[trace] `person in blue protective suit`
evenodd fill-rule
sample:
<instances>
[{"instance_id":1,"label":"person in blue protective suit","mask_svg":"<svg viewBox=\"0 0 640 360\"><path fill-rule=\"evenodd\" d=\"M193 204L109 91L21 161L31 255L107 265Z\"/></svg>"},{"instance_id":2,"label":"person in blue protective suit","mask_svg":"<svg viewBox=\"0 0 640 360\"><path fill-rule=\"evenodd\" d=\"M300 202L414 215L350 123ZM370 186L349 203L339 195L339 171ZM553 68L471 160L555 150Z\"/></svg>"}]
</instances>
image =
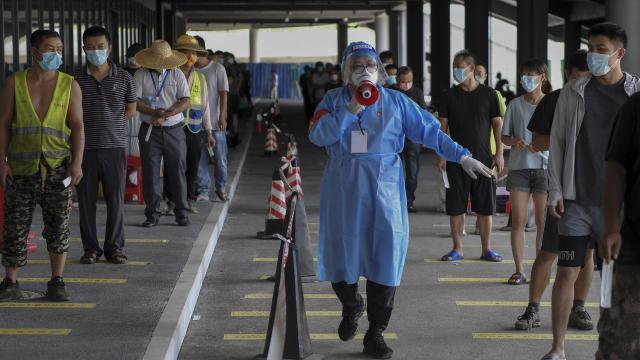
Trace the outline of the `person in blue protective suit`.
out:
<instances>
[{"instance_id":1,"label":"person in blue protective suit","mask_svg":"<svg viewBox=\"0 0 640 360\"><path fill-rule=\"evenodd\" d=\"M365 303L358 291L359 276L367 278L367 289L369 329L364 338L364 353L374 358L390 358L393 351L386 344L382 335L388 324L392 311L396 287L400 284L409 238L407 204L403 176L402 162L398 154L402 153L405 137L416 143L423 144L450 161L460 163L470 176L476 178L475 172L491 177L491 170L472 158L470 153L439 130L440 124L430 113L422 109L400 92L382 87L387 75L374 48L363 41L349 44L345 51L342 63L343 78L346 85L328 92L318 106L310 124L309 137L314 144L325 147L329 157L322 182L320 214L320 239L318 249L318 280L330 282L343 307L342 320L337 331L343 342L354 338L358 325L358 320L364 312ZM366 81L375 84L379 96L376 102L366 107L358 103L356 94L358 86Z\"/></svg>"}]
</instances>

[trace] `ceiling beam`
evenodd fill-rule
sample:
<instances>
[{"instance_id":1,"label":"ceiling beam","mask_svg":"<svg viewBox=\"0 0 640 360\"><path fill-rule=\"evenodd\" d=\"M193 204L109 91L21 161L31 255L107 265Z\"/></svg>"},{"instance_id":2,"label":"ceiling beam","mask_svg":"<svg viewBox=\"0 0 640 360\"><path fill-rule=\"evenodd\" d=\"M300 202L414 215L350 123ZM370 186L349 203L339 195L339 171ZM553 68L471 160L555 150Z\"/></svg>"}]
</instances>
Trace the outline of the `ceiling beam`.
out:
<instances>
[{"instance_id":1,"label":"ceiling beam","mask_svg":"<svg viewBox=\"0 0 640 360\"><path fill-rule=\"evenodd\" d=\"M339 3L330 5L304 4L298 4L294 5L288 4L282 4L264 5L260 4L248 5L221 5L213 3L200 3L196 4L188 2L176 2L176 8L181 11L208 11L220 13L227 12L250 11L289 11L293 12L300 11L352 11L367 10L390 11L394 4L381 4L377 5L367 4L355 4Z\"/></svg>"}]
</instances>

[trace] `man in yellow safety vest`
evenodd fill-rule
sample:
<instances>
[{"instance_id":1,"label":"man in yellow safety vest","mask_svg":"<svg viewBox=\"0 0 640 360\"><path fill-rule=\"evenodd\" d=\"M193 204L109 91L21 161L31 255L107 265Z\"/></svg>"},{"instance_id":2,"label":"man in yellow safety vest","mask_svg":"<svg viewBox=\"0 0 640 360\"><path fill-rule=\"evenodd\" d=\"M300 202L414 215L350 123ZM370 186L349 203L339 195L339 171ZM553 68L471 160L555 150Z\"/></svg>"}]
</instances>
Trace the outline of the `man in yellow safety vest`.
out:
<instances>
[{"instance_id":1,"label":"man in yellow safety vest","mask_svg":"<svg viewBox=\"0 0 640 360\"><path fill-rule=\"evenodd\" d=\"M62 62L63 43L58 33L51 30L37 30L30 36L31 56L37 65L15 74L7 79L0 98L0 184L5 190L5 209L4 246L2 253L2 264L6 270L6 276L0 284L0 300L16 300L23 297L17 280L17 269L27 264L26 241L36 203L42 207L44 227L42 235L47 242L53 276L48 283L46 297L51 301L67 301L68 297L62 276L69 244L69 219L71 204L71 185L78 185L82 177L82 164L84 145L84 135L82 119L82 94L78 83L70 76L58 70Z\"/></svg>"}]
</instances>

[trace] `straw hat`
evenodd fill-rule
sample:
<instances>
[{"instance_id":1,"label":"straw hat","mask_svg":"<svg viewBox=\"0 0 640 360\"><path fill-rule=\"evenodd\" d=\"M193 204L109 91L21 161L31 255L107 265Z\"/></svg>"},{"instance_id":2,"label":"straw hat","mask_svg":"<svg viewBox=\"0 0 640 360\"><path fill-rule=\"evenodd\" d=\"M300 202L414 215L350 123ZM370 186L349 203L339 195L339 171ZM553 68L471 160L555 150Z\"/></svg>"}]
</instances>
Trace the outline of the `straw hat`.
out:
<instances>
[{"instance_id":1,"label":"straw hat","mask_svg":"<svg viewBox=\"0 0 640 360\"><path fill-rule=\"evenodd\" d=\"M196 52L198 56L207 56L208 53L207 50L200 46L196 38L188 34L183 34L177 38L176 43L174 47L175 50L187 50Z\"/></svg>"},{"instance_id":2,"label":"straw hat","mask_svg":"<svg viewBox=\"0 0 640 360\"><path fill-rule=\"evenodd\" d=\"M136 61L141 67L151 69L160 70L176 68L186 63L187 59L185 55L181 53L171 49L169 43L163 40L156 40L152 43L151 47L138 52L135 56Z\"/></svg>"}]
</instances>

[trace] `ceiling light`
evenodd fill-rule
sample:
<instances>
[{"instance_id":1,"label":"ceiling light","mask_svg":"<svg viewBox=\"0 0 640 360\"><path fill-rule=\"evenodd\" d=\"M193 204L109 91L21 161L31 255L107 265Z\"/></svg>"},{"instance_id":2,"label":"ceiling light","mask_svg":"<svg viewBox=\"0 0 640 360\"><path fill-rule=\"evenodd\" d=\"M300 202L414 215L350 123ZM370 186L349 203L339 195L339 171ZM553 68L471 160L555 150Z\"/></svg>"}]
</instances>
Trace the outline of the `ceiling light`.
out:
<instances>
[{"instance_id":1,"label":"ceiling light","mask_svg":"<svg viewBox=\"0 0 640 360\"><path fill-rule=\"evenodd\" d=\"M289 17L285 17L284 20L285 23L289 23L290 22L290 18Z\"/></svg>"}]
</instances>

